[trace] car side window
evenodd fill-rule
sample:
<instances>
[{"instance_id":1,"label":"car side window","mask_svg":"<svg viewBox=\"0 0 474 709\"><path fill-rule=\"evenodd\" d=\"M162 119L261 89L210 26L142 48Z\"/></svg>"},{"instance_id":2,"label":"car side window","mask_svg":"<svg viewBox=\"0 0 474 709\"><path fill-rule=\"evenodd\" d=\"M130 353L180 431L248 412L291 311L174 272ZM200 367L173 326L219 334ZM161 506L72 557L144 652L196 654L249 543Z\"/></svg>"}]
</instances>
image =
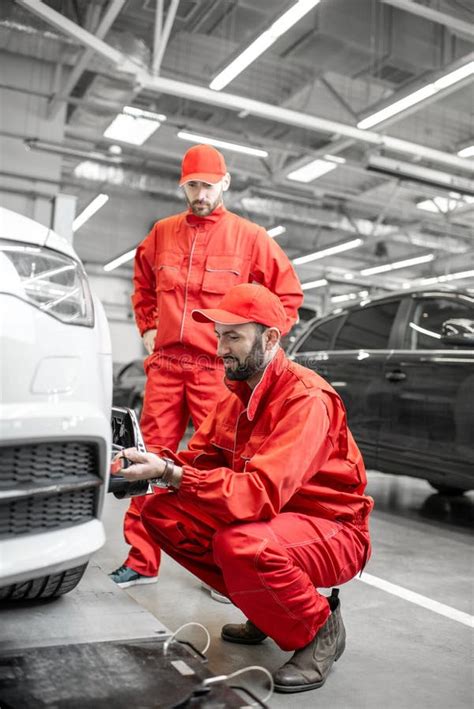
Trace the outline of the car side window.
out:
<instances>
[{"instance_id":1,"label":"car side window","mask_svg":"<svg viewBox=\"0 0 474 709\"><path fill-rule=\"evenodd\" d=\"M453 345L441 342L441 326L446 320L458 318L467 318L474 321L474 307L467 302L453 298L428 298L418 300L411 320L408 325L408 346L412 349L452 349Z\"/></svg>"},{"instance_id":2,"label":"car side window","mask_svg":"<svg viewBox=\"0 0 474 709\"><path fill-rule=\"evenodd\" d=\"M297 348L297 353L314 352L322 350L327 350L331 347L334 334L337 330L342 320L342 316L339 316L326 321L318 325L315 325L301 344Z\"/></svg>"},{"instance_id":3,"label":"car side window","mask_svg":"<svg viewBox=\"0 0 474 709\"><path fill-rule=\"evenodd\" d=\"M391 331L400 301L394 300L389 302L365 306L349 313L341 330L336 337L335 349L340 350L367 349L387 349Z\"/></svg>"}]
</instances>

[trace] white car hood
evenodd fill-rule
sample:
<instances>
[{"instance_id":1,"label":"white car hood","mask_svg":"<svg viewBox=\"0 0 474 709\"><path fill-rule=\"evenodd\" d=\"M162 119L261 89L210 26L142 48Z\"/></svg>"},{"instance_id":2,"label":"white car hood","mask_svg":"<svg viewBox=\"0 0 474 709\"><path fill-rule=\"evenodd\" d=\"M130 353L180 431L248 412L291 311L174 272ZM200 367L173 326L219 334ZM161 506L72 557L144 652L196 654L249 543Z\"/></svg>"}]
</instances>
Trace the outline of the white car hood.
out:
<instances>
[{"instance_id":1,"label":"white car hood","mask_svg":"<svg viewBox=\"0 0 474 709\"><path fill-rule=\"evenodd\" d=\"M26 243L39 246L45 246L63 253L78 259L78 257L72 246L66 239L50 229L33 220L8 209L0 207L0 239Z\"/></svg>"}]
</instances>

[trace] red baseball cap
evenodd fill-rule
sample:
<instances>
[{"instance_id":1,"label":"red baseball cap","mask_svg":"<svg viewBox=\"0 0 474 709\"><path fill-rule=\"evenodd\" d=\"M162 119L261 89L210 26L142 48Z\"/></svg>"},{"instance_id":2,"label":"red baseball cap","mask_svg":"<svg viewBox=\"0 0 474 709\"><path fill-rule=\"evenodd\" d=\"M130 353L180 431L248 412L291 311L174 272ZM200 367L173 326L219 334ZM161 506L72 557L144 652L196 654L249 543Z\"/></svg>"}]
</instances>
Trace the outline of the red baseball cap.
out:
<instances>
[{"instance_id":1,"label":"red baseball cap","mask_svg":"<svg viewBox=\"0 0 474 709\"><path fill-rule=\"evenodd\" d=\"M189 181L195 180L213 184L218 182L228 173L223 155L213 146L205 144L200 144L192 147L185 153L182 162L181 176L179 184L182 185Z\"/></svg>"},{"instance_id":2,"label":"red baseball cap","mask_svg":"<svg viewBox=\"0 0 474 709\"><path fill-rule=\"evenodd\" d=\"M259 323L268 327L277 327L281 334L288 332L286 312L279 298L273 293L261 284L250 283L235 285L224 296L216 309L193 310L191 315L195 321L205 323L211 322L220 324L231 325L250 323Z\"/></svg>"}]
</instances>

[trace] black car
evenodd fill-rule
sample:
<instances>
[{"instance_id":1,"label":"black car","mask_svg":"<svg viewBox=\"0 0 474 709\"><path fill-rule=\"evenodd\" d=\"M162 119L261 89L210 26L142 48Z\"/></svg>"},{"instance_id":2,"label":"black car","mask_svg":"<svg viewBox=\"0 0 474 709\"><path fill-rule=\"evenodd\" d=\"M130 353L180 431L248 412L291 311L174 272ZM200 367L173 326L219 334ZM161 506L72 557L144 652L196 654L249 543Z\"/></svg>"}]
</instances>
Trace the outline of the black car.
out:
<instances>
[{"instance_id":1,"label":"black car","mask_svg":"<svg viewBox=\"0 0 474 709\"><path fill-rule=\"evenodd\" d=\"M289 351L291 358L321 374L340 394L347 408L349 425L362 452L367 466L384 472L424 478L438 491L454 494L474 488L474 295L466 291L437 289L398 292L380 298L367 300L312 321Z\"/></svg>"},{"instance_id":2,"label":"black car","mask_svg":"<svg viewBox=\"0 0 474 709\"><path fill-rule=\"evenodd\" d=\"M293 326L288 334L283 337L281 342L282 346L285 350L289 350L292 345L306 328L309 321L315 318L317 311L313 308L309 306L301 306L298 311L298 322Z\"/></svg>"},{"instance_id":3,"label":"black car","mask_svg":"<svg viewBox=\"0 0 474 709\"><path fill-rule=\"evenodd\" d=\"M136 359L122 366L114 376L113 391L113 406L125 407L133 409L139 420L143 405L143 395L145 384L145 376L143 359Z\"/></svg>"}]
</instances>

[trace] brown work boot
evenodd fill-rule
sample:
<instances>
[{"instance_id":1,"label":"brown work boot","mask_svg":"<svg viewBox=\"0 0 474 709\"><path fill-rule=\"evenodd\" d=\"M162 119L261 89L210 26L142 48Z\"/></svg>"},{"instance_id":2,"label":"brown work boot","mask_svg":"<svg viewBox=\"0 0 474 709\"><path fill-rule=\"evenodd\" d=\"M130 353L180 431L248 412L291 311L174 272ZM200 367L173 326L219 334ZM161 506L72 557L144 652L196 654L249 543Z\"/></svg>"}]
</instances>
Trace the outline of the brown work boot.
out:
<instances>
[{"instance_id":1,"label":"brown work boot","mask_svg":"<svg viewBox=\"0 0 474 709\"><path fill-rule=\"evenodd\" d=\"M339 590L333 588L329 601L332 612L324 625L309 644L295 652L290 660L273 674L275 691L283 693L291 693L309 690L321 687L324 683L334 662L338 660L345 648L345 630L341 615L340 604L338 597Z\"/></svg>"},{"instance_id":2,"label":"brown work boot","mask_svg":"<svg viewBox=\"0 0 474 709\"><path fill-rule=\"evenodd\" d=\"M261 643L268 636L258 629L251 621L247 620L246 623L240 624L227 624L222 627L221 634L221 638L229 642L252 645Z\"/></svg>"}]
</instances>

